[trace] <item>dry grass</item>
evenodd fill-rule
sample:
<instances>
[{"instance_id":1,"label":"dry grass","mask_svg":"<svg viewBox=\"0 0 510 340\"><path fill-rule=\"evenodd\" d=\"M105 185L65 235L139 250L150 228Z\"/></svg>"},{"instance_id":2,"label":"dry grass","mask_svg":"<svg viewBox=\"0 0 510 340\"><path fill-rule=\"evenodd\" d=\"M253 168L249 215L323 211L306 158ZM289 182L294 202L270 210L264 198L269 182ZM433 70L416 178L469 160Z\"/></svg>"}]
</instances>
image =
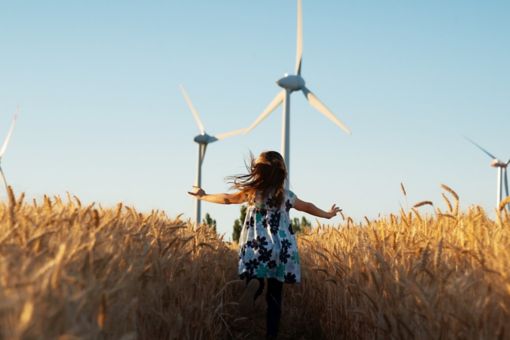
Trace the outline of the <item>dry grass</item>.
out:
<instances>
[{"instance_id":1,"label":"dry grass","mask_svg":"<svg viewBox=\"0 0 510 340\"><path fill-rule=\"evenodd\" d=\"M261 305L254 321L240 317L235 304L243 285L236 279L237 254L235 246L228 245L204 227L196 231L178 218L170 219L160 212L141 214L131 208L120 205L113 209L81 205L78 199L45 198L43 202L28 204L11 194L9 203L0 205L0 337L4 339L36 338L85 339L107 338L118 339L255 338L263 334L263 310ZM285 287L282 338L368 338L445 338L493 339L510 337L510 221L507 211L502 210L493 222L481 208L475 207L461 213L455 192L444 186L447 211L428 204L417 204L409 211L356 225L349 216L340 228L320 226L299 238L303 275L302 284ZM435 211L433 215L420 214L419 208L424 205Z\"/></svg>"}]
</instances>

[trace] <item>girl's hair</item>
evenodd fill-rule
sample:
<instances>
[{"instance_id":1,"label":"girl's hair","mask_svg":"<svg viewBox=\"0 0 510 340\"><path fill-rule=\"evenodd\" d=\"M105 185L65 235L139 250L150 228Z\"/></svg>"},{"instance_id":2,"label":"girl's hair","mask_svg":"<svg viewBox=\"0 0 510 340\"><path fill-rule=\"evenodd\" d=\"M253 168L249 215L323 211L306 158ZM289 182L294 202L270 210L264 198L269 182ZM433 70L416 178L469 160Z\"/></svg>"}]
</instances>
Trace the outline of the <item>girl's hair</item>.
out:
<instances>
[{"instance_id":1,"label":"girl's hair","mask_svg":"<svg viewBox=\"0 0 510 340\"><path fill-rule=\"evenodd\" d=\"M243 192L247 197L250 203L254 203L257 193L260 193L264 199L271 195L274 201L275 206L281 206L284 199L284 185L287 175L287 171L283 157L277 151L267 151L261 153L256 160L250 153L250 162L246 166L248 174L232 176L227 178L232 184L232 188Z\"/></svg>"}]
</instances>

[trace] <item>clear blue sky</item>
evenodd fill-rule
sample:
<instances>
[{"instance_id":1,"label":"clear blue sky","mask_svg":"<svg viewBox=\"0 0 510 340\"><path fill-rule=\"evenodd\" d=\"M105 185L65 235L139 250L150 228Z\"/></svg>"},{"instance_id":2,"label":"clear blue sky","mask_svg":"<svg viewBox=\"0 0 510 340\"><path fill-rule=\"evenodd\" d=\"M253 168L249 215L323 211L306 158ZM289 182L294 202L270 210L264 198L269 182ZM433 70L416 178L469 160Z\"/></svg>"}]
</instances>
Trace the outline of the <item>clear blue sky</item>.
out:
<instances>
[{"instance_id":1,"label":"clear blue sky","mask_svg":"<svg viewBox=\"0 0 510 340\"><path fill-rule=\"evenodd\" d=\"M185 195L195 179L197 147L192 140L198 131L177 87L182 82L202 115L207 131L212 134L248 126L279 90L274 81L293 69L295 60L296 3L292 0L226 1L193 0L189 1L43 1L3 2L0 6L0 134L5 134L17 103L23 110L2 166L15 190L31 197L72 192L87 202L96 201L107 207L121 200L144 211L160 208L172 216L182 213L189 218L193 213L193 200ZM439 183L446 183L458 191L464 206L475 203L492 210L495 202L496 171L489 167L490 160L461 137L469 136L503 159L510 158L509 132L510 102L510 3L506 1L303 1L304 29L303 75L309 87L354 131L349 137L309 106L299 92L292 95L291 187L298 196L325 208L335 201L356 219L397 211L404 202L399 185L403 181L408 190L410 204L426 198L440 203ZM250 134L210 145L204 164L204 188L211 192L229 189L223 178L243 171L247 153L280 148L281 112L277 111ZM203 210L218 220L220 231L230 236L233 221L238 215L238 207L205 204Z\"/></svg>"}]
</instances>

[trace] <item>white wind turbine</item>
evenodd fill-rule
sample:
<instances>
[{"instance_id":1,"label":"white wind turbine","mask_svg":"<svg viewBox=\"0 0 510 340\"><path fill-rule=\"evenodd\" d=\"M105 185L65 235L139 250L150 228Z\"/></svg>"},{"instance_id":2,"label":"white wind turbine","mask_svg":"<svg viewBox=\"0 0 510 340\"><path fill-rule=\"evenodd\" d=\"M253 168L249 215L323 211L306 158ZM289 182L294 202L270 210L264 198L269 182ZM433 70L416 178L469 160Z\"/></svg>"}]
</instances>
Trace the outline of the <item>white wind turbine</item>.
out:
<instances>
[{"instance_id":1,"label":"white wind turbine","mask_svg":"<svg viewBox=\"0 0 510 340\"><path fill-rule=\"evenodd\" d=\"M180 87L183 96L192 113L199 130L200 134L194 137L194 141L199 145L198 153L197 174L196 176L195 187L201 188L202 176L202 166L208 144L230 137L241 134L246 130L244 129L240 129L212 136L206 133L205 129L198 112L194 106L186 91L182 85ZM201 219L201 201L196 198L195 215L196 226L199 226Z\"/></svg>"},{"instance_id":2,"label":"white wind turbine","mask_svg":"<svg viewBox=\"0 0 510 340\"><path fill-rule=\"evenodd\" d=\"M289 136L290 138L290 96L292 92L298 91L302 91L311 106L316 109L344 131L349 134L351 133L347 126L338 119L325 104L320 101L315 94L308 89L305 85L305 81L301 75L303 45L302 30L302 5L301 0L297 0L297 41L295 75L289 75L287 74L276 82L279 86L283 88L260 115L246 131L247 133L253 129L273 112L279 105L283 103L282 128L282 137L281 141L282 155L285 161L287 168L289 172L290 165L289 161L290 147ZM286 181L286 187L288 190L289 181Z\"/></svg>"},{"instance_id":3,"label":"white wind turbine","mask_svg":"<svg viewBox=\"0 0 510 340\"><path fill-rule=\"evenodd\" d=\"M7 192L8 190L8 186L5 175L3 169L1 165L1 162L5 153L10 140L19 114L19 106L18 106L15 114L14 115L11 125L5 138L0 150L0 173Z\"/></svg>"},{"instance_id":4,"label":"white wind turbine","mask_svg":"<svg viewBox=\"0 0 510 340\"><path fill-rule=\"evenodd\" d=\"M507 173L507 168L510 163L510 158L506 163L502 161L472 140L466 137L467 140L478 148L487 155L492 158L491 166L498 169L497 182L497 206L498 208L503 198L502 193L503 195L503 188L504 186L506 196L510 195L509 191L509 187Z\"/></svg>"}]
</instances>

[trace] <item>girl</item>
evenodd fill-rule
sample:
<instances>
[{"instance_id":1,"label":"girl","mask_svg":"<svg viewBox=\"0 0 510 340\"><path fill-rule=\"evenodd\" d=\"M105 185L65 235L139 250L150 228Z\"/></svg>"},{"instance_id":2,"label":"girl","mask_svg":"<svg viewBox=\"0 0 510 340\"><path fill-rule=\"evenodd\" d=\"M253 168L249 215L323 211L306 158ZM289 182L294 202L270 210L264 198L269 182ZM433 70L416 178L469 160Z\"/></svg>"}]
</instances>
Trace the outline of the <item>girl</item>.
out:
<instances>
[{"instance_id":1,"label":"girl","mask_svg":"<svg viewBox=\"0 0 510 340\"><path fill-rule=\"evenodd\" d=\"M265 278L268 286L266 297L267 307L267 338L273 338L277 336L281 312L282 287L284 283L300 283L300 265L296 240L289 216L289 210L293 208L323 218L333 218L341 209L333 205L329 211L321 210L313 204L300 200L293 192L283 189L287 178L287 171L283 158L277 151L262 152L256 160L252 156L248 174L230 177L235 193L206 194L202 188L195 188L190 194L201 200L222 204L232 204L249 203L239 242L239 274L242 279L246 279L247 285L239 304L245 308L254 304L255 299L262 294Z\"/></svg>"}]
</instances>

